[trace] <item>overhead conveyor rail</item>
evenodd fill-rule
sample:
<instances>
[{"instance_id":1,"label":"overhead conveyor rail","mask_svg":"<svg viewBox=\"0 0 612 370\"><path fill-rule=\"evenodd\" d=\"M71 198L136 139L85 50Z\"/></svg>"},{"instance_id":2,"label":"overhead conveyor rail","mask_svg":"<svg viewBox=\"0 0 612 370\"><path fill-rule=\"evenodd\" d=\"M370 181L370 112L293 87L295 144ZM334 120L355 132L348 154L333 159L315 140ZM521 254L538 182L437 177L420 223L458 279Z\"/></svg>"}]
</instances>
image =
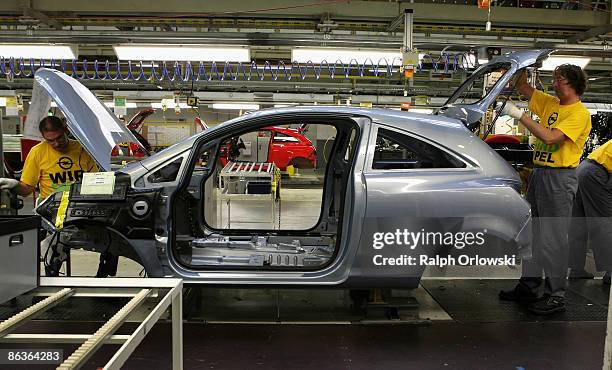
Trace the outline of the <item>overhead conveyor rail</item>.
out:
<instances>
[{"instance_id":1,"label":"overhead conveyor rail","mask_svg":"<svg viewBox=\"0 0 612 370\"><path fill-rule=\"evenodd\" d=\"M182 323L182 279L128 278L111 278L107 279L89 278L61 278L41 277L39 288L32 293L49 296L45 299L0 323L0 343L82 343L77 350L65 358L57 368L63 370L81 368L92 355L104 344L123 344L102 369L120 369L165 311L171 306L172 334L172 370L179 370L183 368ZM18 333L12 334L17 328L46 310L71 297L132 297L127 303L93 334L30 334ZM132 312L151 296L156 296L161 299L131 335L114 335L115 331L121 327Z\"/></svg>"}]
</instances>

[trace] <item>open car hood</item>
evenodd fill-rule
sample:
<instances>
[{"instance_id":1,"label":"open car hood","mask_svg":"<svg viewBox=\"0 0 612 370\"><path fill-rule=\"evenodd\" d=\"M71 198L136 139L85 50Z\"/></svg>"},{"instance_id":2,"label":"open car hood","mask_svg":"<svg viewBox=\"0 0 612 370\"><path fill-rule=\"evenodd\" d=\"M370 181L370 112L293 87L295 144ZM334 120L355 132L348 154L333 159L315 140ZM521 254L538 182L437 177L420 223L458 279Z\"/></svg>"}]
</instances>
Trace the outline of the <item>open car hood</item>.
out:
<instances>
[{"instance_id":1,"label":"open car hood","mask_svg":"<svg viewBox=\"0 0 612 370\"><path fill-rule=\"evenodd\" d=\"M539 65L554 51L550 49L544 49L542 50L534 50L516 51L499 56L493 59L488 63L481 66L473 72L471 76L457 89L444 105L435 113L437 114L461 120L469 127L473 124L481 120L483 116L489 107L505 89L509 81L514 78L521 69L535 65ZM472 86L477 79L482 78L485 74L503 67L506 71L484 97L474 103L464 103L460 101L462 97Z\"/></svg>"},{"instance_id":2,"label":"open car hood","mask_svg":"<svg viewBox=\"0 0 612 370\"><path fill-rule=\"evenodd\" d=\"M66 118L68 127L71 132L80 142L100 167L106 171L111 171L110 161L112 149L119 143L130 142L140 144L138 140L92 92L74 78L56 70L44 68L39 68L35 74L31 106L38 107L38 111L44 112L49 106L51 99L55 102ZM36 127L38 122L32 122Z\"/></svg>"}]
</instances>

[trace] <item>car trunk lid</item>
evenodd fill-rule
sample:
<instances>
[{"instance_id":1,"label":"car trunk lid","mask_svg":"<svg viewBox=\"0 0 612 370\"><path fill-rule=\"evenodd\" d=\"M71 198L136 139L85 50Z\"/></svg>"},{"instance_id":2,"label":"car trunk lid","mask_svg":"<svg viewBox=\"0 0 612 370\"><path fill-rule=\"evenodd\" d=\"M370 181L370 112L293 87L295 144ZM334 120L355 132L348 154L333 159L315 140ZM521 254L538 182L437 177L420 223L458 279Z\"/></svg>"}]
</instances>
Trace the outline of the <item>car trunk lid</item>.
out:
<instances>
[{"instance_id":1,"label":"car trunk lid","mask_svg":"<svg viewBox=\"0 0 612 370\"><path fill-rule=\"evenodd\" d=\"M442 115L460 120L467 126L471 128L473 124L481 120L490 105L494 103L498 96L503 92L509 81L518 75L519 71L524 68L539 64L549 56L554 51L550 49L544 49L540 50L532 50L518 51L505 54L495 58L488 63L475 70L472 74L453 94L436 114ZM502 68L506 71L489 90L486 95L476 102L470 103L465 103L460 101L464 94L470 90L478 79L491 72Z\"/></svg>"}]
</instances>

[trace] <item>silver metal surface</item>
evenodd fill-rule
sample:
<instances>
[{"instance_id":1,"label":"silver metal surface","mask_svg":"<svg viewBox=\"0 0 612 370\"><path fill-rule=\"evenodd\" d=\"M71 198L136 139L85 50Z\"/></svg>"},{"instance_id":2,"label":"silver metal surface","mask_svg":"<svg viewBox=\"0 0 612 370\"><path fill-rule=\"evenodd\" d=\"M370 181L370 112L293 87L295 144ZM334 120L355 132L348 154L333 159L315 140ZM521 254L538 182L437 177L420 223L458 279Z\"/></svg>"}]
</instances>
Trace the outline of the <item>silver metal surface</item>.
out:
<instances>
[{"instance_id":1,"label":"silver metal surface","mask_svg":"<svg viewBox=\"0 0 612 370\"><path fill-rule=\"evenodd\" d=\"M15 216L8 216L8 218L0 219L0 225L4 228L0 232L0 304L28 291L34 289L37 285L39 272L38 269L38 230L34 225L31 229L23 230L16 230L15 226L22 222ZM8 194L7 198L10 205L12 195ZM4 200L4 190L1 196Z\"/></svg>"},{"instance_id":2,"label":"silver metal surface","mask_svg":"<svg viewBox=\"0 0 612 370\"><path fill-rule=\"evenodd\" d=\"M547 58L553 50L546 49L544 50L534 50L514 52L496 57L488 63L480 67L461 85L440 110L439 114L449 117L459 119L469 125L469 124L479 121L501 93L506 87L509 81L522 69L533 65ZM489 69L489 66L500 65L503 64L510 67L491 89L487 95L477 102L467 104L456 102L467 87L472 85L477 78L481 77L483 73Z\"/></svg>"},{"instance_id":3,"label":"silver metal surface","mask_svg":"<svg viewBox=\"0 0 612 370\"><path fill-rule=\"evenodd\" d=\"M381 109L371 109L334 106L302 106L255 111L231 120L186 139L137 163L118 170L130 176L135 198L142 191L156 192L157 199L152 208L155 235L147 239L131 239L126 235L121 236L136 251L147 271L156 271L156 276L179 276L192 283L213 284L309 285L388 286L416 287L423 271L399 266L386 266L384 270L373 265L372 237L374 232L391 231L400 228L420 230L418 218L428 218L444 229L450 226L446 220L454 218L460 219L461 231L488 230L490 235L522 250L529 250L530 208L518 191L520 180L515 170L459 120L439 115L427 115ZM293 237L303 245L303 238L324 236L334 239L335 253L329 263L316 270L296 267L275 270L259 268L257 264L248 269L195 268L179 258L175 248L182 242L182 247L193 248L188 243L204 235L224 234L225 230L209 228L201 214L195 207L186 212L185 206L175 210L174 205L186 194L181 185L192 178L192 166L203 149L216 150L227 139L261 127L311 121L334 124L337 132L346 135L354 129L357 133L352 160L342 162L337 152L326 172L322 210L318 224L311 230L289 230L287 235ZM372 167L378 132L382 129L395 132L436 150L464 165L456 168L418 168L381 170ZM487 102L493 102L510 78L522 67L546 55L548 51L539 50L512 54L504 57L512 63L512 67L482 101L460 108L478 113ZM172 184L151 184L144 181L151 173L175 161L179 157L184 158L175 180ZM232 230L230 234L238 239L246 237L268 236L273 230ZM189 197L201 193L203 181L193 185ZM211 167L206 172L210 175L221 168ZM91 200L81 206L95 206L96 200ZM192 249L187 257L198 257ZM114 230L123 226L108 224ZM117 210L125 205L116 203ZM198 204L200 197L190 204Z\"/></svg>"}]
</instances>

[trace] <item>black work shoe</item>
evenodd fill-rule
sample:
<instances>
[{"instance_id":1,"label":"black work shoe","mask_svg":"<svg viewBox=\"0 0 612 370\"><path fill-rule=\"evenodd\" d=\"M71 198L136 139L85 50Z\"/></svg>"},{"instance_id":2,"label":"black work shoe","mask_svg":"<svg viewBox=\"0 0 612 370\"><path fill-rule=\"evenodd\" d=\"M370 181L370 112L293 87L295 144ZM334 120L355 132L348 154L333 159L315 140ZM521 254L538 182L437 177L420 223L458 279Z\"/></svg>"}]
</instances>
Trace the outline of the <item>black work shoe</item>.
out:
<instances>
[{"instance_id":1,"label":"black work shoe","mask_svg":"<svg viewBox=\"0 0 612 370\"><path fill-rule=\"evenodd\" d=\"M539 300L530 304L528 310L533 313L540 315L549 315L554 313L559 312L565 311L565 307L564 298L555 296L546 295Z\"/></svg>"},{"instance_id":2,"label":"black work shoe","mask_svg":"<svg viewBox=\"0 0 612 370\"><path fill-rule=\"evenodd\" d=\"M532 302L538 299L537 294L533 292L526 286L524 284L518 283L513 290L509 290L503 291L503 290L499 292L499 299L505 301L528 302Z\"/></svg>"},{"instance_id":3,"label":"black work shoe","mask_svg":"<svg viewBox=\"0 0 612 370\"><path fill-rule=\"evenodd\" d=\"M612 279L609 271L607 271L603 277L603 284L606 285L611 285L612 281Z\"/></svg>"},{"instance_id":4,"label":"black work shoe","mask_svg":"<svg viewBox=\"0 0 612 370\"><path fill-rule=\"evenodd\" d=\"M583 269L570 269L569 279L594 279L594 274L590 273Z\"/></svg>"}]
</instances>

